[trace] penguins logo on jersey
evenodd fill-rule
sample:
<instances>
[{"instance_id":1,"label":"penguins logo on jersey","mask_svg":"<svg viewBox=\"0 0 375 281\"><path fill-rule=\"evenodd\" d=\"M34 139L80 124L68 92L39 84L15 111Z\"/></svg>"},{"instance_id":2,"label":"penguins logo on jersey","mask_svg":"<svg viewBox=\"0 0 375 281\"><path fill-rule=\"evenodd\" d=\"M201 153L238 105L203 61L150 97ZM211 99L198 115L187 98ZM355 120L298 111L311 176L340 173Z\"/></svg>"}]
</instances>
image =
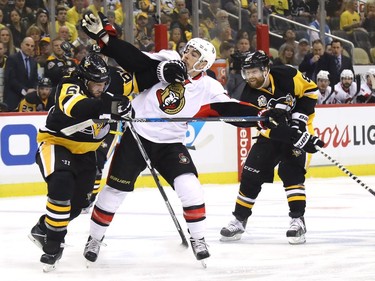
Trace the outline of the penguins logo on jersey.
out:
<instances>
[{"instance_id":1,"label":"penguins logo on jersey","mask_svg":"<svg viewBox=\"0 0 375 281\"><path fill-rule=\"evenodd\" d=\"M294 97L289 93L285 95L287 96L277 98L279 99L271 98L268 102L267 107L270 108L276 108L285 109L286 111L290 111L295 107L296 101Z\"/></svg>"},{"instance_id":2,"label":"penguins logo on jersey","mask_svg":"<svg viewBox=\"0 0 375 281\"><path fill-rule=\"evenodd\" d=\"M258 107L262 107L260 108L266 107L267 103L267 99L264 95L260 95L262 96L259 96L257 100L258 104Z\"/></svg>"},{"instance_id":3,"label":"penguins logo on jersey","mask_svg":"<svg viewBox=\"0 0 375 281\"><path fill-rule=\"evenodd\" d=\"M296 148L295 148L293 149L292 150L292 155L296 157L298 157L302 155L302 151L300 149Z\"/></svg>"},{"instance_id":4,"label":"penguins logo on jersey","mask_svg":"<svg viewBox=\"0 0 375 281\"><path fill-rule=\"evenodd\" d=\"M186 101L184 95L185 89L181 83L175 83L171 84L163 90L159 89L156 93L159 103L159 107L161 110L167 114L176 114L180 112L184 107Z\"/></svg>"}]
</instances>

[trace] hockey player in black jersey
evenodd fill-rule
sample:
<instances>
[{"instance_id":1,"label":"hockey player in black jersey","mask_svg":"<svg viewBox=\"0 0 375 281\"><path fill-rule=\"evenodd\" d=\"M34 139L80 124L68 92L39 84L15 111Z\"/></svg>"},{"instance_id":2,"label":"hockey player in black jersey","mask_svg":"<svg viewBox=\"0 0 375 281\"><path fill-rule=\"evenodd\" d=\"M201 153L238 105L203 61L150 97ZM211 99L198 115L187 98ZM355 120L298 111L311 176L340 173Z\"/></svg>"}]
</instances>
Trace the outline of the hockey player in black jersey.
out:
<instances>
[{"instance_id":1,"label":"hockey player in black jersey","mask_svg":"<svg viewBox=\"0 0 375 281\"><path fill-rule=\"evenodd\" d=\"M262 51L257 51L247 56L242 65L242 76L247 82L240 99L244 101L253 103L262 108L282 108L290 112L291 119L290 123L271 129L263 128L260 132L256 142L252 147L243 167L239 191L233 213L234 219L225 227L220 232L222 236L221 241L239 240L246 227L247 220L252 213L252 209L264 183L273 183L274 169L278 164L278 174L283 183L287 198L291 220L290 227L286 234L290 244L299 244L305 242L306 228L304 218L306 204L305 185L304 187L306 169L311 153L317 152L316 146L323 147L324 143L313 135L313 126L312 122L315 114L314 110L318 97L316 84L293 67L284 65L280 66L270 67L269 57Z\"/></svg>"},{"instance_id":2,"label":"hockey player in black jersey","mask_svg":"<svg viewBox=\"0 0 375 281\"><path fill-rule=\"evenodd\" d=\"M54 104L54 95L52 95L52 83L50 79L46 77L39 79L36 91L30 93L26 95L24 99L22 99L18 107L18 112L31 112L48 111Z\"/></svg>"},{"instance_id":3,"label":"hockey player in black jersey","mask_svg":"<svg viewBox=\"0 0 375 281\"><path fill-rule=\"evenodd\" d=\"M44 271L54 270L56 263L62 256L67 228L70 221L77 217L88 204L87 195L93 188L96 172L96 164L95 152L108 134L110 128L109 124L101 123L88 127L69 136L64 135L60 130L88 119L99 118L102 113L113 114L126 118L133 113L129 101L126 97L122 98L118 107L112 108L113 96L107 94L106 91L111 81L108 67L104 60L97 54L89 54L81 62L77 69L69 76L63 77L57 87L55 107L50 110L47 118L45 127L39 129L37 140L40 145L37 152L36 161L47 184L48 192L47 199L46 214L41 216L38 222L32 229L29 238L44 251L40 260L44 265ZM126 75L132 86L137 85L137 89L142 90L159 82L158 76L145 71ZM130 94L134 89L127 88L123 82L118 90L119 96ZM160 61L152 61L155 70Z\"/></svg>"}]
</instances>

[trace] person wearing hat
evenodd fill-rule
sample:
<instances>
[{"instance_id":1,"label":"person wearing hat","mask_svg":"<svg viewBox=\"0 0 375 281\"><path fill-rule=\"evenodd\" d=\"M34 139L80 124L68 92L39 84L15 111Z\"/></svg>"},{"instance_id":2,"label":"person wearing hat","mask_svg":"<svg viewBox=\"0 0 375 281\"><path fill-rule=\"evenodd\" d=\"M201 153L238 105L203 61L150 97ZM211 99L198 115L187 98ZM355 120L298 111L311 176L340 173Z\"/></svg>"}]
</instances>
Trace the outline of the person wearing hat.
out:
<instances>
[{"instance_id":1,"label":"person wearing hat","mask_svg":"<svg viewBox=\"0 0 375 281\"><path fill-rule=\"evenodd\" d=\"M149 21L148 14L145 12L140 12L135 16L136 23L135 27L136 27L135 37L139 42L144 36L151 37L151 30L148 25Z\"/></svg>"},{"instance_id":2,"label":"person wearing hat","mask_svg":"<svg viewBox=\"0 0 375 281\"><path fill-rule=\"evenodd\" d=\"M299 40L296 51L294 56L294 60L297 66L298 65L303 61L303 60L306 54L308 54L310 51L311 47L308 40L305 38L303 38Z\"/></svg>"},{"instance_id":3,"label":"person wearing hat","mask_svg":"<svg viewBox=\"0 0 375 281\"><path fill-rule=\"evenodd\" d=\"M37 10L36 15L36 22L32 25L34 25L38 26L41 30L42 31L41 35L42 37L46 37L50 36L51 25L50 24L49 14L47 10L41 8Z\"/></svg>"}]
</instances>

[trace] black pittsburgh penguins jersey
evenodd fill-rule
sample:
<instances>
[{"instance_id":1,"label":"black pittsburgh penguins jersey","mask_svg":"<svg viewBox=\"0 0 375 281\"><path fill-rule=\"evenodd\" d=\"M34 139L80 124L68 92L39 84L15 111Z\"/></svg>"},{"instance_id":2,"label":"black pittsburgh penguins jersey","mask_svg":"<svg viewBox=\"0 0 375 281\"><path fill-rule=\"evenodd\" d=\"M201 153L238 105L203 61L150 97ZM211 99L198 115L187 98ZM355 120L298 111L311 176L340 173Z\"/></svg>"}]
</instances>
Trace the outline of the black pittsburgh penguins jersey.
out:
<instances>
[{"instance_id":1,"label":"black pittsburgh penguins jersey","mask_svg":"<svg viewBox=\"0 0 375 281\"><path fill-rule=\"evenodd\" d=\"M315 115L315 107L318 96L318 89L315 83L292 66L283 65L271 67L269 76L270 82L269 87L257 89L251 88L247 83L242 94L240 100L251 103L261 108L282 108L287 110L291 113L297 112L302 113L308 116L308 120L307 125L312 127L312 121ZM267 136L269 132L263 132L261 133Z\"/></svg>"},{"instance_id":2,"label":"black pittsburgh penguins jersey","mask_svg":"<svg viewBox=\"0 0 375 281\"><path fill-rule=\"evenodd\" d=\"M64 146L74 154L83 154L97 149L109 131L109 125L100 124L96 124L81 131L75 133L70 136L66 136L60 132L61 129L84 121L91 118L98 118L103 105L102 100L90 98L88 91L81 80L76 77L64 77L56 89L55 106L49 111L46 122L46 126L39 129L37 139L38 143L45 142L52 144Z\"/></svg>"}]
</instances>

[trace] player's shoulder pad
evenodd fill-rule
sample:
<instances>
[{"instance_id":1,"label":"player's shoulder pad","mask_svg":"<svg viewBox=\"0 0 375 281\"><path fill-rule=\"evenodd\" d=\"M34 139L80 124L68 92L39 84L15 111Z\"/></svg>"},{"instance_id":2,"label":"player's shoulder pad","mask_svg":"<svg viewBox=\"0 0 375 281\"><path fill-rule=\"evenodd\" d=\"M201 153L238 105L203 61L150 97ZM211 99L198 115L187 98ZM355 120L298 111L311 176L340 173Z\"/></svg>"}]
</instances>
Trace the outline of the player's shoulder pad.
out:
<instances>
[{"instance_id":1,"label":"player's shoulder pad","mask_svg":"<svg viewBox=\"0 0 375 281\"><path fill-rule=\"evenodd\" d=\"M290 65L278 65L276 66L271 66L270 70L270 74L274 75L273 76L285 78L290 77L295 77L298 71L297 69Z\"/></svg>"},{"instance_id":2,"label":"player's shoulder pad","mask_svg":"<svg viewBox=\"0 0 375 281\"><path fill-rule=\"evenodd\" d=\"M144 53L152 59L161 61L174 60L180 60L181 58L177 51L171 50L162 50L160 51L155 53L151 53L145 52Z\"/></svg>"}]
</instances>

